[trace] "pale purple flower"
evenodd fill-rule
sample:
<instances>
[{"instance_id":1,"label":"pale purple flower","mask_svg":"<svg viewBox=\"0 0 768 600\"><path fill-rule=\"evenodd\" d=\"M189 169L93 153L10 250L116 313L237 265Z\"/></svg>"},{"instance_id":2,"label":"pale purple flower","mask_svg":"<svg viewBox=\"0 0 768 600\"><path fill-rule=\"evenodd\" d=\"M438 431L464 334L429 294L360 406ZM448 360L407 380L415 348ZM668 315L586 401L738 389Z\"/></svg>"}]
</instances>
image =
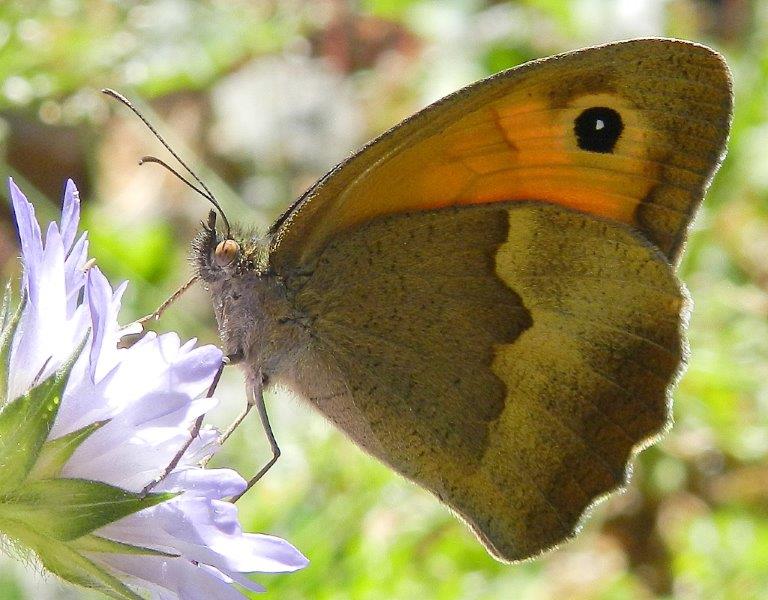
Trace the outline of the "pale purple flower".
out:
<instances>
[{"instance_id":1,"label":"pale purple flower","mask_svg":"<svg viewBox=\"0 0 768 600\"><path fill-rule=\"evenodd\" d=\"M20 236L24 270L22 284L23 302L15 316L0 315L0 462L0 531L20 547L35 551L43 565L64 579L102 590L116 598L138 598L142 589L161 599L243 598L236 584L252 590L263 590L243 574L294 571L308 562L290 543L272 536L244 533L239 525L236 506L224 500L243 491L246 482L232 469L203 469L197 464L218 449L218 431L206 428L195 438L174 470L146 495L140 491L157 478L188 440L193 423L217 403L205 395L221 362L221 352L213 346L196 347L194 340L182 344L176 334L148 334L129 348L118 349L118 340L132 329L121 329L116 321L125 284L113 289L98 268L87 262L87 235L77 236L80 209L77 190L71 180L66 187L61 224L50 223L43 241L33 207L11 181L11 198Z\"/></svg>"}]
</instances>

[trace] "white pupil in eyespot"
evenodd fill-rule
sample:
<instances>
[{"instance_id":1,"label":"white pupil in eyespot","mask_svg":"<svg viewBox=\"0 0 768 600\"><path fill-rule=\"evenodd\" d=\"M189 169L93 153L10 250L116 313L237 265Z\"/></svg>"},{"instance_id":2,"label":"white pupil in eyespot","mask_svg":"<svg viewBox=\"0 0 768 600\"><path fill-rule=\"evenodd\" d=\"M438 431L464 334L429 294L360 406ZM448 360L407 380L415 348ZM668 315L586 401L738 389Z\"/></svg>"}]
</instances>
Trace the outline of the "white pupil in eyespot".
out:
<instances>
[{"instance_id":1,"label":"white pupil in eyespot","mask_svg":"<svg viewBox=\"0 0 768 600\"><path fill-rule=\"evenodd\" d=\"M595 125L595 130L602 130L605 126L605 124L603 120L599 119L597 119Z\"/></svg>"}]
</instances>

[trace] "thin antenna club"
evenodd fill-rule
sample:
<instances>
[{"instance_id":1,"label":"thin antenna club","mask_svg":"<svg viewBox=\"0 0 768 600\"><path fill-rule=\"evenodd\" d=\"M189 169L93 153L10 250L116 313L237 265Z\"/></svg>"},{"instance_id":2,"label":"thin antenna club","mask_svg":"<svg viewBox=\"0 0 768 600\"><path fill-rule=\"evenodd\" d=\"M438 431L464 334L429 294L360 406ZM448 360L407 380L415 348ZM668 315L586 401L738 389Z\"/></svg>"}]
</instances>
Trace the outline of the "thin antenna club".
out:
<instances>
[{"instance_id":1,"label":"thin antenna club","mask_svg":"<svg viewBox=\"0 0 768 600\"><path fill-rule=\"evenodd\" d=\"M226 227L226 237L230 239L231 231L230 224L223 210L213 194L201 179L197 175L181 158L171 147L154 127L132 103L120 93L110 88L104 88L101 92L115 99L127 107L136 115L178 162L192 177L201 187L197 187L162 160L158 158L150 156L145 156L140 160L139 164L143 164L149 162L156 163L164 167L202 196L206 198L219 212Z\"/></svg>"}]
</instances>

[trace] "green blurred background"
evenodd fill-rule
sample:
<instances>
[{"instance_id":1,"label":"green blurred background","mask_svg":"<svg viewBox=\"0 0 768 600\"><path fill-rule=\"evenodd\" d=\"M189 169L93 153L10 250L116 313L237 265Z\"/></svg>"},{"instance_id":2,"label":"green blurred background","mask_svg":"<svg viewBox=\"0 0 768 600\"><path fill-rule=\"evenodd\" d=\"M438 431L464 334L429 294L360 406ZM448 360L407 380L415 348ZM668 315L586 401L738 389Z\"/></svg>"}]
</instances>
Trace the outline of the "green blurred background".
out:
<instances>
[{"instance_id":1,"label":"green blurred background","mask_svg":"<svg viewBox=\"0 0 768 600\"><path fill-rule=\"evenodd\" d=\"M112 281L131 280L122 315L124 322L151 311L189 275L188 244L210 206L160 169L135 163L142 154L168 155L130 113L98 92L108 85L132 96L217 193L231 219L263 228L315 179L365 141L431 101L475 79L533 58L621 38L664 35L704 42L725 54L735 76L736 105L729 154L695 223L681 272L696 303L690 325L691 361L675 395L675 426L661 443L640 455L629 491L600 505L578 539L534 562L512 566L495 563L466 530L431 497L368 458L299 401L282 394L267 399L284 457L240 505L245 528L287 537L311 559L310 567L296 574L257 577L272 597L292 599L701 598L768 598L768 128L768 0L479 1L369 0L358 2L288 0L268 2L159 0L148 2L6 0L0 3L0 176L13 175L35 204L43 222L56 217L65 178L72 177L80 188L93 254ZM0 557L0 599L95 597L40 575L37 569ZM209 301L199 289L181 299L155 327L217 343ZM269 457L266 443L255 416L227 443L216 464L234 465L247 477ZM4 278L18 274L16 238L5 201L0 208L0 267ZM245 400L239 372L226 374L214 422L225 424Z\"/></svg>"}]
</instances>

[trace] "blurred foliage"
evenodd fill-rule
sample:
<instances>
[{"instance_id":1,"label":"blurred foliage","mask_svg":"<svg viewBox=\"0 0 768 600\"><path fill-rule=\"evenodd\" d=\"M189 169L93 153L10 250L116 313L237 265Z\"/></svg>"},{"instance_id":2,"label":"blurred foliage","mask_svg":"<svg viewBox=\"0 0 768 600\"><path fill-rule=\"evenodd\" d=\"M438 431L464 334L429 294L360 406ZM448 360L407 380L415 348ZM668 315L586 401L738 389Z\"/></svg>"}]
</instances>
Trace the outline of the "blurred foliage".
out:
<instances>
[{"instance_id":1,"label":"blurred foliage","mask_svg":"<svg viewBox=\"0 0 768 600\"><path fill-rule=\"evenodd\" d=\"M363 142L430 101L485 74L552 53L626 37L672 35L707 43L725 55L735 76L736 109L729 154L696 221L681 270L696 306L690 324L690 364L675 394L675 426L659 445L641 453L629 491L601 505L576 540L536 561L510 567L491 560L465 528L432 498L365 456L301 404L282 394L270 399L270 410L284 457L240 506L246 528L285 536L312 559L309 568L294 575L259 577L273 597L335 599L652 598L768 598L768 159L768 0L603 0L497 2L476 0L363 0L356 4L331 0L211 1L5 0L0 5L0 173L16 177L44 220L55 217L65 177L74 177L83 194L85 224L91 232L92 252L112 280L131 279L123 313L126 320L151 311L188 276L187 244L209 207L165 172L135 165L141 155L165 152L126 110L97 93L101 87L116 87L134 98L183 156L190 156L236 220L262 228L324 171ZM83 592L64 587L11 560L0 561L0 598L80 598ZM157 326L216 343L208 299L197 289L179 301ZM227 445L217 461L251 474L268 457L268 448L255 417ZM0 209L0 266L7 277L18 273L15 236L5 203ZM224 424L239 410L244 398L238 373L228 373L219 393L223 405L214 418Z\"/></svg>"}]
</instances>

